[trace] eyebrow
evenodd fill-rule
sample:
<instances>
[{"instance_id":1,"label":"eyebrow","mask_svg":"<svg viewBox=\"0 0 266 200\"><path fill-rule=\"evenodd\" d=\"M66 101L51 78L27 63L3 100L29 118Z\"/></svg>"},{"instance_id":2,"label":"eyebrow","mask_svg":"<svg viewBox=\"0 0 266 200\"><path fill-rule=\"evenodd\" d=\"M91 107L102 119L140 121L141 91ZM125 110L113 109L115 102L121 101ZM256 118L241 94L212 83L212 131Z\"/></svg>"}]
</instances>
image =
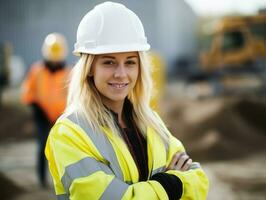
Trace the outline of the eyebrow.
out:
<instances>
[{"instance_id":1,"label":"eyebrow","mask_svg":"<svg viewBox=\"0 0 266 200\"><path fill-rule=\"evenodd\" d=\"M106 58L113 59L117 59L115 57L111 56L103 56L99 58L103 59ZM132 58L137 58L137 56L128 56L127 59Z\"/></svg>"}]
</instances>

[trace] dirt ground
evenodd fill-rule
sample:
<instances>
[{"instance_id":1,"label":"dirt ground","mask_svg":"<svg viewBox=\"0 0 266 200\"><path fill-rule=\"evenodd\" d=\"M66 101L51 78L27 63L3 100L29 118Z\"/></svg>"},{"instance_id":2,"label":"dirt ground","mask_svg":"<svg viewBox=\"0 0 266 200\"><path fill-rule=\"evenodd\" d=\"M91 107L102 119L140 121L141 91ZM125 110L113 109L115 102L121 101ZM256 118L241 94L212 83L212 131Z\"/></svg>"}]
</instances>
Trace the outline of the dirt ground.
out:
<instances>
[{"instance_id":1,"label":"dirt ground","mask_svg":"<svg viewBox=\"0 0 266 200\"><path fill-rule=\"evenodd\" d=\"M208 200L260 200L265 199L266 193L266 172L265 168L266 164L266 126L264 122L266 115L266 100L252 96L208 98L209 99L188 99L176 94L170 87L161 106L161 115L174 135L183 142L190 156L195 160L201 163L209 178L210 182L210 188ZM39 187L35 171L36 148L34 128L29 110L18 103L18 90L10 90L5 93L4 102L0 109L0 199L27 200L31 200L36 199L40 200L55 199L51 181L49 189L43 189Z\"/></svg>"}]
</instances>

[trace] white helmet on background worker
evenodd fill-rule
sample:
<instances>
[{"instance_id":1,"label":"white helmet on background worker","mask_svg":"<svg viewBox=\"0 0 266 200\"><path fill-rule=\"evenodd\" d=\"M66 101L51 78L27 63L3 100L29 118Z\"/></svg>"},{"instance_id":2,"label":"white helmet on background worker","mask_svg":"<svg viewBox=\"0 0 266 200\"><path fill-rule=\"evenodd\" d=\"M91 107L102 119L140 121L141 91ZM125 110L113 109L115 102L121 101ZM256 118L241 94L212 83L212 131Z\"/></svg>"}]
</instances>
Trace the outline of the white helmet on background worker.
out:
<instances>
[{"instance_id":1,"label":"white helmet on background worker","mask_svg":"<svg viewBox=\"0 0 266 200\"><path fill-rule=\"evenodd\" d=\"M96 6L83 17L78 27L77 34L77 41L75 44L73 53L76 55L80 55L80 53L96 54L113 53L135 51L146 51L150 49L150 46L147 42L143 26L140 20L136 14L127 8L123 5L118 3L109 2L105 2Z\"/></svg>"},{"instance_id":2,"label":"white helmet on background worker","mask_svg":"<svg viewBox=\"0 0 266 200\"><path fill-rule=\"evenodd\" d=\"M52 33L48 35L47 35L43 43L42 50L42 52L44 59L49 61L56 62L60 62L65 60L67 55L68 51L67 43L65 38L62 34L56 33Z\"/></svg>"}]
</instances>

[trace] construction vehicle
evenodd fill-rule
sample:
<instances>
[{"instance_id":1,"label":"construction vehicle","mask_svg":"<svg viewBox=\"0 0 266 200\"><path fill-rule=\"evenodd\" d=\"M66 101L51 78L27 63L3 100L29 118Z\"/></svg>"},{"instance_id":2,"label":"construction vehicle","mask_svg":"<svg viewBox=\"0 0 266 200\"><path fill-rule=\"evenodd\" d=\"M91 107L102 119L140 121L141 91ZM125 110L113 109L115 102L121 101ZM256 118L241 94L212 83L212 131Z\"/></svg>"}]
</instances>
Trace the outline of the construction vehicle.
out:
<instances>
[{"instance_id":1,"label":"construction vehicle","mask_svg":"<svg viewBox=\"0 0 266 200\"><path fill-rule=\"evenodd\" d=\"M259 92L265 92L266 81L266 14L257 14L259 15L247 16L233 16L222 18L212 27L214 29L204 36L205 45L205 49L202 49L200 53L200 67L201 75L211 83L215 89L215 93L219 93L229 88L230 92L235 92L242 88ZM258 90L253 90L253 87L257 87Z\"/></svg>"},{"instance_id":2,"label":"construction vehicle","mask_svg":"<svg viewBox=\"0 0 266 200\"><path fill-rule=\"evenodd\" d=\"M213 32L208 37L210 38L209 43L209 48L201 53L200 58L201 66L204 71L214 71L218 69L230 68L234 68L259 67L257 64L266 60L266 15L262 15L248 16L242 16L226 17L220 20L216 25Z\"/></svg>"}]
</instances>

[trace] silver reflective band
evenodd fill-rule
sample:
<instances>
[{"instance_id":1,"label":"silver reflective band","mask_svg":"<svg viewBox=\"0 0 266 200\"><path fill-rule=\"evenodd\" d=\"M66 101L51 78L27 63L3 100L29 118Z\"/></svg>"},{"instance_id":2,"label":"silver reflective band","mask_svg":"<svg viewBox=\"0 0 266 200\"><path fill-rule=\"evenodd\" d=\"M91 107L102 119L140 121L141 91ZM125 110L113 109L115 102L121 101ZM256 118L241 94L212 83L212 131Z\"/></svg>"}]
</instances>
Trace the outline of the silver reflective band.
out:
<instances>
[{"instance_id":1,"label":"silver reflective band","mask_svg":"<svg viewBox=\"0 0 266 200\"><path fill-rule=\"evenodd\" d=\"M56 195L57 199L58 200L69 200L69 198L67 194L62 194L60 195Z\"/></svg>"},{"instance_id":2,"label":"silver reflective band","mask_svg":"<svg viewBox=\"0 0 266 200\"><path fill-rule=\"evenodd\" d=\"M110 184L108 186L102 195L100 199L101 200L108 200L112 199L113 200L117 200L122 199L123 196L129 186L125 183L118 179L114 178Z\"/></svg>"},{"instance_id":3,"label":"silver reflective band","mask_svg":"<svg viewBox=\"0 0 266 200\"><path fill-rule=\"evenodd\" d=\"M104 133L100 132L94 132L87 122L85 118L81 116L77 113L74 113L67 117L67 118L81 127L89 137L90 138L97 149L105 159L109 161L110 165L109 167L110 167L114 174L118 179L123 180L123 174L121 169L115 152L112 145L107 137Z\"/></svg>"},{"instance_id":4,"label":"silver reflective band","mask_svg":"<svg viewBox=\"0 0 266 200\"><path fill-rule=\"evenodd\" d=\"M157 173L162 172L166 171L165 170L165 166L163 166L161 167L156 169L152 171L151 177L152 176Z\"/></svg>"},{"instance_id":5,"label":"silver reflective band","mask_svg":"<svg viewBox=\"0 0 266 200\"><path fill-rule=\"evenodd\" d=\"M66 191L69 191L69 189L72 183L75 179L89 176L94 173L98 171L102 171L106 173L107 174L113 174L109 167L102 163L95 160L94 158L87 157L75 163L70 165L65 168L65 172L61 179L62 184L63 184Z\"/></svg>"},{"instance_id":6,"label":"silver reflective band","mask_svg":"<svg viewBox=\"0 0 266 200\"><path fill-rule=\"evenodd\" d=\"M196 162L193 162L190 167L189 170L192 169L196 169L201 168L201 167L200 163Z\"/></svg>"}]
</instances>

